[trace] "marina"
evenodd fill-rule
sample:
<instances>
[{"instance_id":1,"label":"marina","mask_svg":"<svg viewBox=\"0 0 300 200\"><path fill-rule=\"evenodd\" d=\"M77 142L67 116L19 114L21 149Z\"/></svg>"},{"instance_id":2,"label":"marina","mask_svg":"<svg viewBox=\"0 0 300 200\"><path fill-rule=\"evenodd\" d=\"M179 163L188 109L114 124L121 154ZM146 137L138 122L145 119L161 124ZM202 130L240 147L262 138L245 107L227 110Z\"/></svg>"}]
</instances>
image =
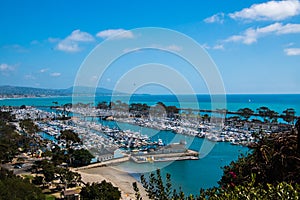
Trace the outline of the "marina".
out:
<instances>
[{"instance_id":1,"label":"marina","mask_svg":"<svg viewBox=\"0 0 300 200\"><path fill-rule=\"evenodd\" d=\"M187 148L186 150L184 143L178 144L165 145L160 138L156 141L151 141L149 137L138 132L127 130L112 129L95 122L87 121L70 120L66 121L54 120L48 120L49 116L56 117L50 113L31 107L27 109L23 109L21 113L19 109L11 111L19 121L28 118L34 119L40 130L43 133L54 137L52 142L62 148L66 148L67 144L66 141L58 142L57 138L59 137L62 130L71 130L78 134L84 143L78 144L76 143L72 144L72 148L77 149L88 149L95 157L96 161L101 162L123 157L129 157L133 155L132 159L138 163L145 157L144 161L155 162L160 161L158 162L180 159L180 160L187 159L193 159L198 158L198 154L195 152L191 153ZM18 131L21 131L20 126Z\"/></svg>"},{"instance_id":2,"label":"marina","mask_svg":"<svg viewBox=\"0 0 300 200\"><path fill-rule=\"evenodd\" d=\"M144 127L160 131L169 131L177 134L195 137L204 138L213 142L228 142L233 145L251 146L257 141L255 134L261 131L268 134L289 130L289 126L285 124L267 124L260 122L248 122L238 123L235 121L227 120L221 123L222 127L218 127L220 124L213 123L205 120L193 117L189 118L187 116L175 119L164 117L146 117L138 118L132 117L130 112L115 110L110 110L98 109L94 107L74 107L67 108L67 113L72 113L73 117L68 120L54 120L63 116L66 109L58 108L50 112L32 107L25 109L14 109L12 113L20 120L28 118L35 120L42 132L54 137L58 137L61 130L69 129L80 135L84 142L83 146L78 146L75 148L83 148L91 150L95 155L110 154L114 155L114 152L119 148L124 154L131 153L149 153L166 145L164 141L159 138L155 141L151 140L148 135L143 134L139 131L125 130L118 127L118 123L131 124L140 127ZM107 120L116 122L114 127L107 126L102 123L105 119L95 117L100 115L103 116L110 116ZM65 143L60 144L60 146L65 147Z\"/></svg>"},{"instance_id":3,"label":"marina","mask_svg":"<svg viewBox=\"0 0 300 200\"><path fill-rule=\"evenodd\" d=\"M246 199L300 199L300 36L300 0L268 0L238 1L230 3L223 1L103 1L32 1L12 0L1 2L0 89L0 199L61 200L97 199L120 200L151 200Z\"/></svg>"},{"instance_id":4,"label":"marina","mask_svg":"<svg viewBox=\"0 0 300 200\"><path fill-rule=\"evenodd\" d=\"M60 120L62 113L48 106L26 106L26 109L20 109L20 103L14 99L12 104L8 104L9 100L2 100L4 104L13 106L2 106L1 109L13 112L18 118L23 119L31 118L42 130L37 137L48 139L48 148L54 145L58 145L62 148L66 148L66 142L56 140L58 139L61 130L66 130L70 129L79 134L83 140L83 144L72 144L72 148L83 148L88 149L95 157L90 165L86 166L89 168L111 165L119 170L127 172L139 180L139 173L149 172L158 168L162 168L162 174L171 173L175 183L174 187L185 187L184 192L197 194L199 187L206 188L215 186L222 173L221 167L225 166L235 159L241 154L246 154L249 149L245 147L253 139L253 135L251 131L256 131L263 128L267 134L272 134L280 124L271 127L265 124L260 125L249 122L243 125L230 120L229 119L220 132L214 131L214 124L209 122L194 118L183 118L175 120L171 119L158 117L146 118L139 118L131 117L129 113L123 111L119 113L115 111L115 117L108 119L104 119L96 117L84 117L91 113L107 113L111 115L113 111L100 110L92 107L84 108L76 108L76 113L69 109L71 118L66 120ZM185 140L187 149L198 152L198 156L175 156L169 159L168 155L162 154L163 158L159 158L152 155L152 148L157 150L161 147L165 147L170 144L180 143ZM214 147L207 156L203 147L204 141L211 143ZM43 103L49 102L53 101L53 98L43 98ZM68 98L61 97L62 102L68 101ZM192 182L198 182L200 185L193 185ZM18 101L25 103L27 99ZM38 103L42 99L36 98ZM196 170L196 174L190 173ZM284 105L289 104L283 101ZM283 106L278 109L285 109ZM229 103L229 108L233 105ZM268 104L272 109L272 105Z\"/></svg>"}]
</instances>

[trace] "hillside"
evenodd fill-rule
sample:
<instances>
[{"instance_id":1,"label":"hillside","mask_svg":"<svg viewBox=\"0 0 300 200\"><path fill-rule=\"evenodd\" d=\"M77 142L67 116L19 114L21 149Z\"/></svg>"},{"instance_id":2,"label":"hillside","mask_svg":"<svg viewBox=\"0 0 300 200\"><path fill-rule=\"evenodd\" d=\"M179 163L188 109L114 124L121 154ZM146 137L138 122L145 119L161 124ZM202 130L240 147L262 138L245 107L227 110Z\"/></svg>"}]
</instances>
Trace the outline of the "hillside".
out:
<instances>
[{"instance_id":1,"label":"hillside","mask_svg":"<svg viewBox=\"0 0 300 200\"><path fill-rule=\"evenodd\" d=\"M26 97L31 97L52 96L69 96L73 94L74 87L72 87L65 89L52 89L38 88L28 87L10 86L6 85L4 86L0 86L0 97L21 97L19 96ZM93 88L85 87L76 87L76 93L79 95L93 94L94 90ZM112 90L107 89L103 88L96 88L96 95L107 95L112 94Z\"/></svg>"}]
</instances>

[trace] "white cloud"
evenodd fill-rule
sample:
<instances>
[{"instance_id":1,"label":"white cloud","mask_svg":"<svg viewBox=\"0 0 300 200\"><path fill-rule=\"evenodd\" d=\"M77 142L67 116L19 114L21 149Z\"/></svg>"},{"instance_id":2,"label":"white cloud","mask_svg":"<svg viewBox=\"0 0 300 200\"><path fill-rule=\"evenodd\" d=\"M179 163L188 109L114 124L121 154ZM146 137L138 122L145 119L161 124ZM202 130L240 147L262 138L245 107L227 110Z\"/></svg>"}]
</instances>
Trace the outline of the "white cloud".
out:
<instances>
[{"instance_id":1,"label":"white cloud","mask_svg":"<svg viewBox=\"0 0 300 200\"><path fill-rule=\"evenodd\" d=\"M296 33L300 33L300 24L286 24L286 25L281 27L279 31L278 29L278 34L283 34Z\"/></svg>"},{"instance_id":2,"label":"white cloud","mask_svg":"<svg viewBox=\"0 0 300 200\"><path fill-rule=\"evenodd\" d=\"M231 36L225 40L223 41L226 42L241 42L249 45L256 42L258 38L268 35L273 34L279 35L296 33L300 33L300 24L288 24L284 25L281 23L276 23L260 28L250 28L245 31L241 34L239 35L235 35Z\"/></svg>"},{"instance_id":3,"label":"white cloud","mask_svg":"<svg viewBox=\"0 0 300 200\"><path fill-rule=\"evenodd\" d=\"M86 32L83 32L78 29L76 30L74 30L71 34L71 35L66 38L68 40L82 42L90 42L94 41L94 40L93 36Z\"/></svg>"},{"instance_id":4,"label":"white cloud","mask_svg":"<svg viewBox=\"0 0 300 200\"><path fill-rule=\"evenodd\" d=\"M209 45L205 43L201 45L201 47L207 50L213 49L214 50L224 50L224 45L222 44L217 44L213 46L209 46Z\"/></svg>"},{"instance_id":5,"label":"white cloud","mask_svg":"<svg viewBox=\"0 0 300 200\"><path fill-rule=\"evenodd\" d=\"M42 73L46 72L50 69L48 68L42 68L44 69L40 69L39 72Z\"/></svg>"},{"instance_id":6,"label":"white cloud","mask_svg":"<svg viewBox=\"0 0 300 200\"><path fill-rule=\"evenodd\" d=\"M53 77L57 77L61 76L61 73L57 72L53 72L55 73L52 73L49 75Z\"/></svg>"},{"instance_id":7,"label":"white cloud","mask_svg":"<svg viewBox=\"0 0 300 200\"><path fill-rule=\"evenodd\" d=\"M218 13L214 15L205 19L204 20L205 23L221 23L221 25L224 21L224 13Z\"/></svg>"},{"instance_id":8,"label":"white cloud","mask_svg":"<svg viewBox=\"0 0 300 200\"><path fill-rule=\"evenodd\" d=\"M224 46L222 44L218 44L214 46L213 49L216 50L224 50Z\"/></svg>"},{"instance_id":9,"label":"white cloud","mask_svg":"<svg viewBox=\"0 0 300 200\"><path fill-rule=\"evenodd\" d=\"M230 17L234 19L257 20L261 21L262 20L270 20L274 21L283 20L297 15L300 14L300 2L297 0L284 0L280 1L269 1L265 3L257 4L253 4L250 8L246 8L240 11L239 11L229 14Z\"/></svg>"},{"instance_id":10,"label":"white cloud","mask_svg":"<svg viewBox=\"0 0 300 200\"><path fill-rule=\"evenodd\" d=\"M0 72L7 72L15 70L14 69L14 67L10 65L3 63L1 64L0 65Z\"/></svg>"},{"instance_id":11,"label":"white cloud","mask_svg":"<svg viewBox=\"0 0 300 200\"><path fill-rule=\"evenodd\" d=\"M288 48L284 49L285 54L289 56L300 56L300 48Z\"/></svg>"},{"instance_id":12,"label":"white cloud","mask_svg":"<svg viewBox=\"0 0 300 200\"><path fill-rule=\"evenodd\" d=\"M81 47L80 49L79 44L81 42L90 42L94 41L94 37L90 34L86 32L83 32L78 29L76 30L75 30L68 36L63 40L62 40L57 44L56 49L67 52L77 52L81 51ZM49 42L54 42L57 40L54 38L48 38Z\"/></svg>"},{"instance_id":13,"label":"white cloud","mask_svg":"<svg viewBox=\"0 0 300 200\"><path fill-rule=\"evenodd\" d=\"M205 49L210 49L211 47L207 44L205 43L200 46Z\"/></svg>"},{"instance_id":14,"label":"white cloud","mask_svg":"<svg viewBox=\"0 0 300 200\"><path fill-rule=\"evenodd\" d=\"M78 43L67 40L64 40L58 43L56 48L61 51L70 52L79 52L81 50L78 45Z\"/></svg>"},{"instance_id":15,"label":"white cloud","mask_svg":"<svg viewBox=\"0 0 300 200\"><path fill-rule=\"evenodd\" d=\"M112 37L111 39L119 39L128 38L126 39L134 38L134 36L132 32L127 30L121 29L109 29L107 30L101 31L96 34L96 36L104 39Z\"/></svg>"}]
</instances>

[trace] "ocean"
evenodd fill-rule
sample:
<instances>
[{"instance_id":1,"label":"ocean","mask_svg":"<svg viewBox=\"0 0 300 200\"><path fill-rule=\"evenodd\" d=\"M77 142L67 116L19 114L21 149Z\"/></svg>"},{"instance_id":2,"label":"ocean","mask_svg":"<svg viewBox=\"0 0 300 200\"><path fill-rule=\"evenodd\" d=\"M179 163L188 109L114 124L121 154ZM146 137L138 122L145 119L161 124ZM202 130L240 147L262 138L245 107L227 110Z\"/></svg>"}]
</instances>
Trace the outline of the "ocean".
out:
<instances>
[{"instance_id":1,"label":"ocean","mask_svg":"<svg viewBox=\"0 0 300 200\"><path fill-rule=\"evenodd\" d=\"M129 124L119 123L122 129L128 129L141 132L150 136L155 139L161 138L164 143L178 142L182 139L186 140L189 148L200 152L201 159L197 160L192 160L178 161L170 163L158 163L136 164L131 162L123 163L117 166L119 169L127 171L138 179L139 173L147 171L154 170L159 167L164 175L170 172L173 185L177 190L180 186L186 194L199 194L200 188L207 188L216 186L222 175L222 167L237 159L239 155L248 153L249 149L245 147L233 145L226 143L212 143L213 147L207 156L201 157L204 139L191 137L175 134L170 131L159 131L147 128L143 128ZM300 114L300 94L276 94L272 95L254 94L246 94L244 95L226 95L227 103L227 109L230 111L237 111L238 109L248 107L255 111L258 107L265 106L281 114L286 108L294 108L296 112L296 116ZM130 103L145 103L149 105L153 105L160 101L167 105L173 105L177 106L180 104L182 108L197 108L195 102L191 101L192 97L188 95L181 96L181 102L178 102L178 97L170 95L135 95L130 98ZM72 102L72 97L47 97L43 98L0 99L0 105L13 106L29 105L36 106L53 106L55 101L60 105ZM201 109L211 109L210 95L197 95L197 99ZM112 96L96 96L91 103L91 98L80 97L79 102L96 104L102 101L111 101ZM126 102L129 96L112 97ZM101 122L113 127L118 125L113 122Z\"/></svg>"},{"instance_id":2,"label":"ocean","mask_svg":"<svg viewBox=\"0 0 300 200\"><path fill-rule=\"evenodd\" d=\"M300 94L244 94L240 95L234 94L226 95L227 103L227 109L230 111L237 111L238 109L247 107L253 109L254 111L261 106L265 106L281 114L284 109L290 108L294 108L299 115L300 111ZM211 109L211 99L210 95L197 95L196 97L199 103L199 108L193 100L192 95L177 95L179 96L171 95L134 95L129 98L129 103L145 103L149 105L153 105L158 102L162 102L168 105L173 105L177 106L181 105L181 108L190 108ZM33 98L2 99L0 99L0 106L4 105L19 106L23 105L42 106L51 106L56 105L52 102L58 102L58 105L62 105L68 103L72 103L72 97L55 97ZM128 96L115 96L113 97L108 95L106 96L98 96L91 98L82 97L76 98L75 104L79 101L85 103L91 103L95 105L99 102L106 101L108 102L112 100L120 100L126 102L128 100ZM178 99L182 100L179 103Z\"/></svg>"}]
</instances>

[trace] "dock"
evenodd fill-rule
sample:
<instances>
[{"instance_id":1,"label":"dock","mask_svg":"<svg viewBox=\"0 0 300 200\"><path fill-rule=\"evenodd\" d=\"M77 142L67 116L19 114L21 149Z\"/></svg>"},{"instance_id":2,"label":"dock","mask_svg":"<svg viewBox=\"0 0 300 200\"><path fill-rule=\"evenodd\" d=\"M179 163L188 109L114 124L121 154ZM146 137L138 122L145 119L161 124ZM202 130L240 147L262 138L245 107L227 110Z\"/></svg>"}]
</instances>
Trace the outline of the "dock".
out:
<instances>
[{"instance_id":1,"label":"dock","mask_svg":"<svg viewBox=\"0 0 300 200\"><path fill-rule=\"evenodd\" d=\"M166 162L184 160L198 160L199 158L199 153L195 151L191 150L187 150L186 152L176 153L150 153L143 155L132 155L130 158L130 160L134 161L135 163L162 162Z\"/></svg>"}]
</instances>

